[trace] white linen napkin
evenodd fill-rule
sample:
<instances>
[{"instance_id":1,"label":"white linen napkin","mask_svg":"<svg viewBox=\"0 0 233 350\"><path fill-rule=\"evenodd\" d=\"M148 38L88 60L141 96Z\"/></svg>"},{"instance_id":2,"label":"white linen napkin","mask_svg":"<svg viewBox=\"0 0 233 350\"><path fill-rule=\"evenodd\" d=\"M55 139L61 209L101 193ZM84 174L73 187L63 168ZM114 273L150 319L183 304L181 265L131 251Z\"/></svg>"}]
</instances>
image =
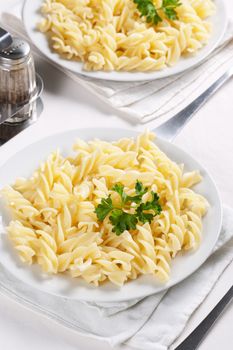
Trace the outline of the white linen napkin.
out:
<instances>
[{"instance_id":1,"label":"white linen napkin","mask_svg":"<svg viewBox=\"0 0 233 350\"><path fill-rule=\"evenodd\" d=\"M231 67L233 63L233 28L233 24L229 23L228 29L222 42L218 48L205 62L190 71L171 77L148 82L116 82L92 79L77 74L57 66L60 69L67 75L99 97L103 101L118 110L119 114L123 117L133 120L134 122L145 123L159 117L162 123L184 108L212 84L222 73L226 69ZM1 25L14 34L22 35L29 40L26 34L21 20L22 0L17 0L14 6L9 8L5 5L6 9L2 14L0 20ZM34 52L39 53L37 49L33 46Z\"/></svg>"},{"instance_id":2,"label":"white linen napkin","mask_svg":"<svg viewBox=\"0 0 233 350\"><path fill-rule=\"evenodd\" d=\"M160 293L138 300L116 304L97 304L71 300L51 295L35 289L16 278L8 271L6 267L0 264L0 292L32 310L77 332L82 335L106 341L113 346L124 343L132 347L145 350L167 350L183 330L191 315L207 296L224 270L233 259L233 210L226 207L224 209L223 224L220 236L212 255L208 259L197 271L184 281L165 292Z\"/></svg>"}]
</instances>

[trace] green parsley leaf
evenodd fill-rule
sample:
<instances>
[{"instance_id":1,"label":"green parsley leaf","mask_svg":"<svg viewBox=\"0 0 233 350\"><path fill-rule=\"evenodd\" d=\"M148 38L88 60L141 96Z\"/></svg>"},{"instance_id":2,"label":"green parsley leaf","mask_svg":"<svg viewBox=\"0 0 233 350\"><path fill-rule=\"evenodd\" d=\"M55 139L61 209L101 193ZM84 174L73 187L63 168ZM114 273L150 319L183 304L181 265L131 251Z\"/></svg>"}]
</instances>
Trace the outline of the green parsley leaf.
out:
<instances>
[{"instance_id":1,"label":"green parsley leaf","mask_svg":"<svg viewBox=\"0 0 233 350\"><path fill-rule=\"evenodd\" d=\"M148 192L148 188L144 188L141 182L137 181L135 185L135 196L128 196L124 191L124 185L120 183L115 184L112 190L116 192L120 195L121 199L121 207L116 207L113 203L110 195L106 198L102 198L101 202L95 210L99 221L103 221L110 214L109 219L113 226L113 231L118 235L122 234L126 230L135 230L138 222L142 222L143 224L147 222L151 223L154 217L160 213L162 209L159 203L159 197L156 193L152 191L151 193L152 199L143 204L142 199L143 195ZM137 205L133 213L129 213L123 209L132 209L131 204L133 203L139 204Z\"/></svg>"},{"instance_id":2,"label":"green parsley leaf","mask_svg":"<svg viewBox=\"0 0 233 350\"><path fill-rule=\"evenodd\" d=\"M145 203L142 203L141 206L142 206L142 210L148 210L152 209L157 212L157 211L160 212L162 210L160 205L158 201L159 201L159 197L156 193L152 191L151 193L152 197L152 200Z\"/></svg>"},{"instance_id":3,"label":"green parsley leaf","mask_svg":"<svg viewBox=\"0 0 233 350\"><path fill-rule=\"evenodd\" d=\"M114 191L118 193L119 194L121 198L122 204L125 204L127 201L127 196L125 192L124 191L124 185L120 183L119 184L115 184L112 189Z\"/></svg>"},{"instance_id":4,"label":"green parsley leaf","mask_svg":"<svg viewBox=\"0 0 233 350\"><path fill-rule=\"evenodd\" d=\"M162 5L163 8L175 8L180 6L183 4L179 1L181 0L163 0Z\"/></svg>"},{"instance_id":5,"label":"green parsley leaf","mask_svg":"<svg viewBox=\"0 0 233 350\"><path fill-rule=\"evenodd\" d=\"M178 19L177 14L175 10L171 8L164 8L164 12L168 18L172 20L176 20Z\"/></svg>"},{"instance_id":6,"label":"green parsley leaf","mask_svg":"<svg viewBox=\"0 0 233 350\"><path fill-rule=\"evenodd\" d=\"M124 191L124 185L120 183L117 184L113 186L112 190L116 192L120 195L121 199L123 205L127 203L140 203L142 199L142 196L149 190L146 188L144 188L142 183L137 180L135 187L136 196L128 196Z\"/></svg>"},{"instance_id":7,"label":"green parsley leaf","mask_svg":"<svg viewBox=\"0 0 233 350\"><path fill-rule=\"evenodd\" d=\"M118 235L122 234L125 230L136 229L136 225L138 221L136 215L127 213L120 209L114 209L112 212L110 217L109 218L113 226L113 232L115 232L117 236Z\"/></svg>"},{"instance_id":8,"label":"green parsley leaf","mask_svg":"<svg viewBox=\"0 0 233 350\"><path fill-rule=\"evenodd\" d=\"M140 210L140 208L136 208L138 209L136 211L138 220L144 224L147 222L151 223L152 219L153 221L154 215L155 214L150 213L146 213Z\"/></svg>"},{"instance_id":9,"label":"green parsley leaf","mask_svg":"<svg viewBox=\"0 0 233 350\"><path fill-rule=\"evenodd\" d=\"M143 186L142 182L141 182L137 180L135 187L135 191L137 195L141 195L143 196L148 190L148 188L143 188Z\"/></svg>"},{"instance_id":10,"label":"green parsley leaf","mask_svg":"<svg viewBox=\"0 0 233 350\"><path fill-rule=\"evenodd\" d=\"M146 17L147 24L148 23L153 22L154 24L158 24L158 22L162 21L162 19L159 15L152 1L150 0L133 0L136 5L137 5L137 9L138 9L141 15L141 17Z\"/></svg>"},{"instance_id":11,"label":"green parsley leaf","mask_svg":"<svg viewBox=\"0 0 233 350\"><path fill-rule=\"evenodd\" d=\"M175 9L182 4L179 0L163 0L161 8L156 8L152 0L133 0L134 2L137 6L138 11L140 12L141 16L146 18L147 23L152 23L156 25L163 20L159 14L159 11L163 11L167 18L171 20L173 20L178 19L177 14Z\"/></svg>"},{"instance_id":12,"label":"green parsley leaf","mask_svg":"<svg viewBox=\"0 0 233 350\"><path fill-rule=\"evenodd\" d=\"M135 187L136 196L127 196L127 202L136 203L137 203L137 204L141 202L143 196L148 190L148 188L144 188L142 183L137 180Z\"/></svg>"},{"instance_id":13,"label":"green parsley leaf","mask_svg":"<svg viewBox=\"0 0 233 350\"><path fill-rule=\"evenodd\" d=\"M151 192L152 198L152 200L145 203L141 203L137 208L136 210L136 214L139 220L140 221L144 223L147 222L151 223L151 222L155 216L160 214L162 210L161 206L159 203L159 197L156 192ZM153 213L149 212L150 213L144 211L153 211Z\"/></svg>"},{"instance_id":14,"label":"green parsley leaf","mask_svg":"<svg viewBox=\"0 0 233 350\"><path fill-rule=\"evenodd\" d=\"M113 209L113 205L112 200L110 196L110 195L106 198L102 198L101 203L102 204L99 204L95 210L95 212L97 215L98 220L103 221L107 216Z\"/></svg>"},{"instance_id":15,"label":"green parsley leaf","mask_svg":"<svg viewBox=\"0 0 233 350\"><path fill-rule=\"evenodd\" d=\"M177 13L176 13L175 9L180 6L181 6L181 2L178 0L163 0L162 7L163 10L165 14L169 19L174 20L178 19Z\"/></svg>"}]
</instances>

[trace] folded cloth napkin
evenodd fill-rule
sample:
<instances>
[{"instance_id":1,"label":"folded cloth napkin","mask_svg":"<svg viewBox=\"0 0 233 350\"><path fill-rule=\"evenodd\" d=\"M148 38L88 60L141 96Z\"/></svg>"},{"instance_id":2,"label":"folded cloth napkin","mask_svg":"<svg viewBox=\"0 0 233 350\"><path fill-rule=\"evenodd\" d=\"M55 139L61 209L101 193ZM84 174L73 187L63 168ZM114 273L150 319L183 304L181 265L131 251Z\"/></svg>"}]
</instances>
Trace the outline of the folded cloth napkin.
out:
<instances>
[{"instance_id":1,"label":"folded cloth napkin","mask_svg":"<svg viewBox=\"0 0 233 350\"><path fill-rule=\"evenodd\" d=\"M220 45L211 56L203 63L197 67L187 72L174 76L149 82L119 82L91 79L81 75L76 74L57 66L60 69L73 79L96 95L106 103L117 109L121 116L143 124L159 117L162 123L184 108L212 84L222 73L226 69L232 66L233 62L233 24L229 23L225 36ZM1 25L14 34L23 35L28 40L21 20L22 0L17 0L14 6L9 8L5 5L6 9L2 14L0 20ZM38 52L34 46L34 52Z\"/></svg>"},{"instance_id":2,"label":"folded cloth napkin","mask_svg":"<svg viewBox=\"0 0 233 350\"><path fill-rule=\"evenodd\" d=\"M45 293L25 284L14 276L0 262L0 292L27 307L73 330L82 335L106 341L113 346L124 343L137 349L166 350L172 344L182 331L193 313L209 293L224 270L233 259L233 209L224 207L223 224L220 236L211 256L197 271L185 280L167 291L129 302L124 302L117 304L96 304L66 299Z\"/></svg>"}]
</instances>

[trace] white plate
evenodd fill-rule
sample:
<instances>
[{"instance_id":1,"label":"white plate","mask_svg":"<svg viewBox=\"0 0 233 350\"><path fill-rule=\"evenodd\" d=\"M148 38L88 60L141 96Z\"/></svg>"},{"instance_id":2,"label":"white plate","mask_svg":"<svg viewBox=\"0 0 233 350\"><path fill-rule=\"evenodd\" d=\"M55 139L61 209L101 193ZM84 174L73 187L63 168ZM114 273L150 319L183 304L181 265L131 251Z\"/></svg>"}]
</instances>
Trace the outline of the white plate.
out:
<instances>
[{"instance_id":1,"label":"white plate","mask_svg":"<svg viewBox=\"0 0 233 350\"><path fill-rule=\"evenodd\" d=\"M187 277L200 267L210 254L216 242L220 232L222 217L221 203L217 189L212 179L208 173L196 160L173 144L167 142L160 139L156 142L166 154L178 163L185 163L185 171L199 169L203 177L203 181L196 186L196 190L207 198L210 204L208 212L203 221L203 240L198 250L194 252L178 256L172 261L171 278L167 284L159 284L153 276L141 276L136 280L128 282L120 289L109 283L104 284L97 288L88 284L80 279L73 279L67 275L54 275L50 276L43 274L38 266L28 266L20 262L17 254L8 239L6 235L0 235L0 261L12 274L26 283L31 285L46 292L66 297L75 299L100 302L101 301L120 301L133 299L159 292L176 284ZM98 138L110 141L116 140L122 137L133 137L139 134L135 131L131 131L122 129L80 129L53 135L29 146L17 153L7 161L4 165L0 167L0 188L9 183L13 183L18 176L29 176L48 155L59 147L64 155L70 153L72 145L76 138L81 138L86 140ZM0 210L3 215L3 222L6 226L9 221L9 216L2 204Z\"/></svg>"},{"instance_id":2,"label":"white plate","mask_svg":"<svg viewBox=\"0 0 233 350\"><path fill-rule=\"evenodd\" d=\"M227 21L226 7L223 0L215 0L217 7L216 15L212 16L210 20L213 24L213 32L208 44L199 51L196 55L185 58L182 57L178 63L173 67L166 68L163 70L155 72L142 73L138 72L102 72L104 71L96 72L87 72L82 69L82 63L74 61L70 61L60 57L58 54L50 49L46 35L36 30L36 24L40 22L42 18L40 11L42 0L25 0L23 11L23 19L26 30L31 40L44 55L55 63L76 73L84 75L89 77L107 80L122 81L138 81L153 80L166 77L180 73L197 65L203 60L214 50L221 40L226 29Z\"/></svg>"}]
</instances>

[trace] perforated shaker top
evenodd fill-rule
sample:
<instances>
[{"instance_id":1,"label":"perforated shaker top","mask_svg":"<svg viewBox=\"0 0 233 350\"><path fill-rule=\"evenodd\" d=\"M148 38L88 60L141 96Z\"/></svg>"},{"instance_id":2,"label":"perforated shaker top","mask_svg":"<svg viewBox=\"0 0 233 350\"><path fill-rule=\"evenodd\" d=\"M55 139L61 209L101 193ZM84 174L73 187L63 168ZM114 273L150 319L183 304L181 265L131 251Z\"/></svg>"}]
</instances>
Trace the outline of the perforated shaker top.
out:
<instances>
[{"instance_id":1,"label":"perforated shaker top","mask_svg":"<svg viewBox=\"0 0 233 350\"><path fill-rule=\"evenodd\" d=\"M30 53L30 47L28 43L23 40L19 38L13 38L13 40L12 44L8 47L4 49L0 50L0 62L5 62L9 64L17 64L25 60L25 59Z\"/></svg>"}]
</instances>

